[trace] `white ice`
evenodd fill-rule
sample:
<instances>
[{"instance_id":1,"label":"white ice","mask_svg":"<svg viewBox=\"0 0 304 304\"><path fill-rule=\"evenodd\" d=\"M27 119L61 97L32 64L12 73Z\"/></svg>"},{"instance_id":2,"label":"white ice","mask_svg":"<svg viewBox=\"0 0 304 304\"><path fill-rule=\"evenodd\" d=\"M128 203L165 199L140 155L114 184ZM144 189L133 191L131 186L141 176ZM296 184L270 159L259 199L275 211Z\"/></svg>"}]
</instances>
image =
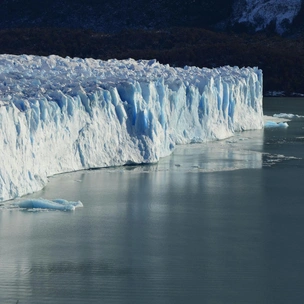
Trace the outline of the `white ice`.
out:
<instances>
[{"instance_id":1,"label":"white ice","mask_svg":"<svg viewBox=\"0 0 304 304\"><path fill-rule=\"evenodd\" d=\"M299 115L295 114L287 113L282 113L278 114L273 114L273 116L264 116L264 127L267 128L286 128L289 126L287 122L288 121L295 119L304 118L304 116Z\"/></svg>"},{"instance_id":2,"label":"white ice","mask_svg":"<svg viewBox=\"0 0 304 304\"><path fill-rule=\"evenodd\" d=\"M264 29L272 23L274 23L277 32L281 34L285 32L294 19L298 14L301 8L302 0L240 0L236 0L234 6L234 16L235 22L240 23L249 23L258 31Z\"/></svg>"},{"instance_id":3,"label":"white ice","mask_svg":"<svg viewBox=\"0 0 304 304\"><path fill-rule=\"evenodd\" d=\"M153 163L172 152L176 144L182 144L222 139L233 136L236 132L253 129L261 129L263 125L262 94L262 71L257 68L224 67L212 69L194 67L174 68L168 65L163 65L154 60L112 60L106 61L90 59L64 58L53 55L48 57L30 56L0 55L0 200L6 200L39 190L45 186L48 177L59 173L91 168L115 166L133 163Z\"/></svg>"},{"instance_id":4,"label":"white ice","mask_svg":"<svg viewBox=\"0 0 304 304\"><path fill-rule=\"evenodd\" d=\"M264 128L288 128L289 126L287 122L291 120L290 117L283 117L285 116L280 117L280 114L278 117L275 113L273 116L265 115L264 116Z\"/></svg>"},{"instance_id":5,"label":"white ice","mask_svg":"<svg viewBox=\"0 0 304 304\"><path fill-rule=\"evenodd\" d=\"M304 118L304 116L299 115L295 114L282 113L278 114L274 114L273 116L279 118L288 119L293 120L291 119Z\"/></svg>"}]
</instances>

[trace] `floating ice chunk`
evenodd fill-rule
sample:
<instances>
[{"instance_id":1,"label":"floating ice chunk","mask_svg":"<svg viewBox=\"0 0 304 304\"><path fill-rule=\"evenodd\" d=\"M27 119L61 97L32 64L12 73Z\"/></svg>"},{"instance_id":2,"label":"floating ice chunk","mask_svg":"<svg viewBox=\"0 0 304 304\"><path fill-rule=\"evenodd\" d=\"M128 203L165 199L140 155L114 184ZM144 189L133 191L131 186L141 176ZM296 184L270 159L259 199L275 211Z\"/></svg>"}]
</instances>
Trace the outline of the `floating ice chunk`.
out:
<instances>
[{"instance_id":1,"label":"floating ice chunk","mask_svg":"<svg viewBox=\"0 0 304 304\"><path fill-rule=\"evenodd\" d=\"M264 126L264 128L288 128L289 126L287 122L281 122L267 121Z\"/></svg>"},{"instance_id":2,"label":"floating ice chunk","mask_svg":"<svg viewBox=\"0 0 304 304\"><path fill-rule=\"evenodd\" d=\"M265 125L267 121L278 122L276 123L282 122L286 122L292 120L287 118L282 118L274 116L264 115L263 120L264 118L264 125Z\"/></svg>"},{"instance_id":3,"label":"floating ice chunk","mask_svg":"<svg viewBox=\"0 0 304 304\"><path fill-rule=\"evenodd\" d=\"M304 118L304 116L299 115L295 114L279 113L281 114L274 114L273 117L281 118L292 119L300 118Z\"/></svg>"},{"instance_id":4,"label":"floating ice chunk","mask_svg":"<svg viewBox=\"0 0 304 304\"><path fill-rule=\"evenodd\" d=\"M278 114L276 114L272 116L264 116L264 128L286 128L289 126L287 122L285 121L289 121L291 120L290 117L286 117L282 116L283 117L278 116Z\"/></svg>"},{"instance_id":5,"label":"floating ice chunk","mask_svg":"<svg viewBox=\"0 0 304 304\"><path fill-rule=\"evenodd\" d=\"M288 156L280 154L276 154L264 153L263 156L263 167L270 167L278 163L280 163L284 161L296 160L300 160L301 158L296 157L292 156Z\"/></svg>"},{"instance_id":6,"label":"floating ice chunk","mask_svg":"<svg viewBox=\"0 0 304 304\"><path fill-rule=\"evenodd\" d=\"M17 207L27 209L48 209L53 210L68 211L72 211L79 207L83 207L83 204L79 201L77 202L69 201L62 199L49 200L43 199L26 199L28 200L23 200L15 204Z\"/></svg>"}]
</instances>

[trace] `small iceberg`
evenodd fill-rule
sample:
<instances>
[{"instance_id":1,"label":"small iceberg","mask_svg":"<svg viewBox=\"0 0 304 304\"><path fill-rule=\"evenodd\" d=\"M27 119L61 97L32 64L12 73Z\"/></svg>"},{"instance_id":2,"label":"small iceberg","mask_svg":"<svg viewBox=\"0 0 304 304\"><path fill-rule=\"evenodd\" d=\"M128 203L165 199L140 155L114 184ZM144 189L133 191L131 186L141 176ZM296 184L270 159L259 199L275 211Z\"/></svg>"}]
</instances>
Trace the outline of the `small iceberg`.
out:
<instances>
[{"instance_id":1,"label":"small iceberg","mask_svg":"<svg viewBox=\"0 0 304 304\"><path fill-rule=\"evenodd\" d=\"M270 121L266 121L265 126L264 124L264 128L288 128L289 126L287 122L278 122Z\"/></svg>"},{"instance_id":2,"label":"small iceberg","mask_svg":"<svg viewBox=\"0 0 304 304\"><path fill-rule=\"evenodd\" d=\"M24 209L44 209L53 210L68 211L72 211L79 207L83 207L83 206L82 202L78 201L77 202L64 200L65 199L57 199L51 200L43 199L39 198L41 199L29 199L23 200L14 204L17 207Z\"/></svg>"},{"instance_id":3,"label":"small iceberg","mask_svg":"<svg viewBox=\"0 0 304 304\"><path fill-rule=\"evenodd\" d=\"M290 121L290 118L284 117L275 116L280 114L275 114L272 116L264 115L264 128L284 128L284 129L289 127L287 121Z\"/></svg>"}]
</instances>

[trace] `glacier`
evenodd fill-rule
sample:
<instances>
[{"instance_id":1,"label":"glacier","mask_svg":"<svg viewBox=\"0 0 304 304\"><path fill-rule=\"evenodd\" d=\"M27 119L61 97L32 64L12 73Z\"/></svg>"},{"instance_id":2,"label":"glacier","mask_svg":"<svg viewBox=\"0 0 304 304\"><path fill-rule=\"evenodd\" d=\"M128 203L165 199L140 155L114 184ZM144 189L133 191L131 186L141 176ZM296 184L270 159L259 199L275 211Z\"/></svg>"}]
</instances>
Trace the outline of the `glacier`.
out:
<instances>
[{"instance_id":1,"label":"glacier","mask_svg":"<svg viewBox=\"0 0 304 304\"><path fill-rule=\"evenodd\" d=\"M92 59L64 58L54 55L46 57L30 55L14 55L2 54L0 60L0 201L8 200L42 189L50 176L61 173L85 169L143 163L153 163L173 152L175 145L223 139L232 136L235 132L263 128L262 89L263 78L262 71L257 68L241 68L228 66L212 69L192 67L177 68L161 64L155 60L119 60L113 59L106 61Z\"/></svg>"}]
</instances>

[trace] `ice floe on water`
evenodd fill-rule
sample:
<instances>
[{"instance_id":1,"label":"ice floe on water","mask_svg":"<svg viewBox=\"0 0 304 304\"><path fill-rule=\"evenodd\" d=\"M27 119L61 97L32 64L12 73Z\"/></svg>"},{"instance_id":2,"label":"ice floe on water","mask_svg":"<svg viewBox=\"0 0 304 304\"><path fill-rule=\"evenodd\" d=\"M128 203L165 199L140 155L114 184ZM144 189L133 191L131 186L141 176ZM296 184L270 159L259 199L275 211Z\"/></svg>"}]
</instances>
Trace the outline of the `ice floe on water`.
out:
<instances>
[{"instance_id":1,"label":"ice floe on water","mask_svg":"<svg viewBox=\"0 0 304 304\"><path fill-rule=\"evenodd\" d=\"M273 117L287 119L291 119L289 120L300 118L304 118L304 116L295 114L291 114L290 112L290 114L286 113L282 113L278 114L274 114Z\"/></svg>"},{"instance_id":2,"label":"ice floe on water","mask_svg":"<svg viewBox=\"0 0 304 304\"><path fill-rule=\"evenodd\" d=\"M25 199L8 204L3 204L5 203L0 204L0 209L17 209L31 211L55 210L62 211L74 211L76 208L83 207L83 205L81 201L68 201L64 199L57 199L49 200L41 198L33 198L31 199Z\"/></svg>"},{"instance_id":3,"label":"ice floe on water","mask_svg":"<svg viewBox=\"0 0 304 304\"><path fill-rule=\"evenodd\" d=\"M276 154L264 153L263 156L263 167L271 167L276 164L285 161L295 160L299 160L302 159L294 156L288 156L280 154Z\"/></svg>"},{"instance_id":4,"label":"ice floe on water","mask_svg":"<svg viewBox=\"0 0 304 304\"><path fill-rule=\"evenodd\" d=\"M264 116L264 128L288 128L289 125L288 125L287 121L291 121L291 120L304 118L304 116L290 113L278 113L280 114L275 114L272 116Z\"/></svg>"},{"instance_id":5,"label":"ice floe on water","mask_svg":"<svg viewBox=\"0 0 304 304\"><path fill-rule=\"evenodd\" d=\"M264 126L264 128L288 128L289 126L287 122L281 122L267 121Z\"/></svg>"},{"instance_id":6,"label":"ice floe on water","mask_svg":"<svg viewBox=\"0 0 304 304\"><path fill-rule=\"evenodd\" d=\"M292 119L285 117L274 116L276 115L276 114L272 116L264 115L264 128L288 128L289 125L288 125L287 121L289 121Z\"/></svg>"}]
</instances>

